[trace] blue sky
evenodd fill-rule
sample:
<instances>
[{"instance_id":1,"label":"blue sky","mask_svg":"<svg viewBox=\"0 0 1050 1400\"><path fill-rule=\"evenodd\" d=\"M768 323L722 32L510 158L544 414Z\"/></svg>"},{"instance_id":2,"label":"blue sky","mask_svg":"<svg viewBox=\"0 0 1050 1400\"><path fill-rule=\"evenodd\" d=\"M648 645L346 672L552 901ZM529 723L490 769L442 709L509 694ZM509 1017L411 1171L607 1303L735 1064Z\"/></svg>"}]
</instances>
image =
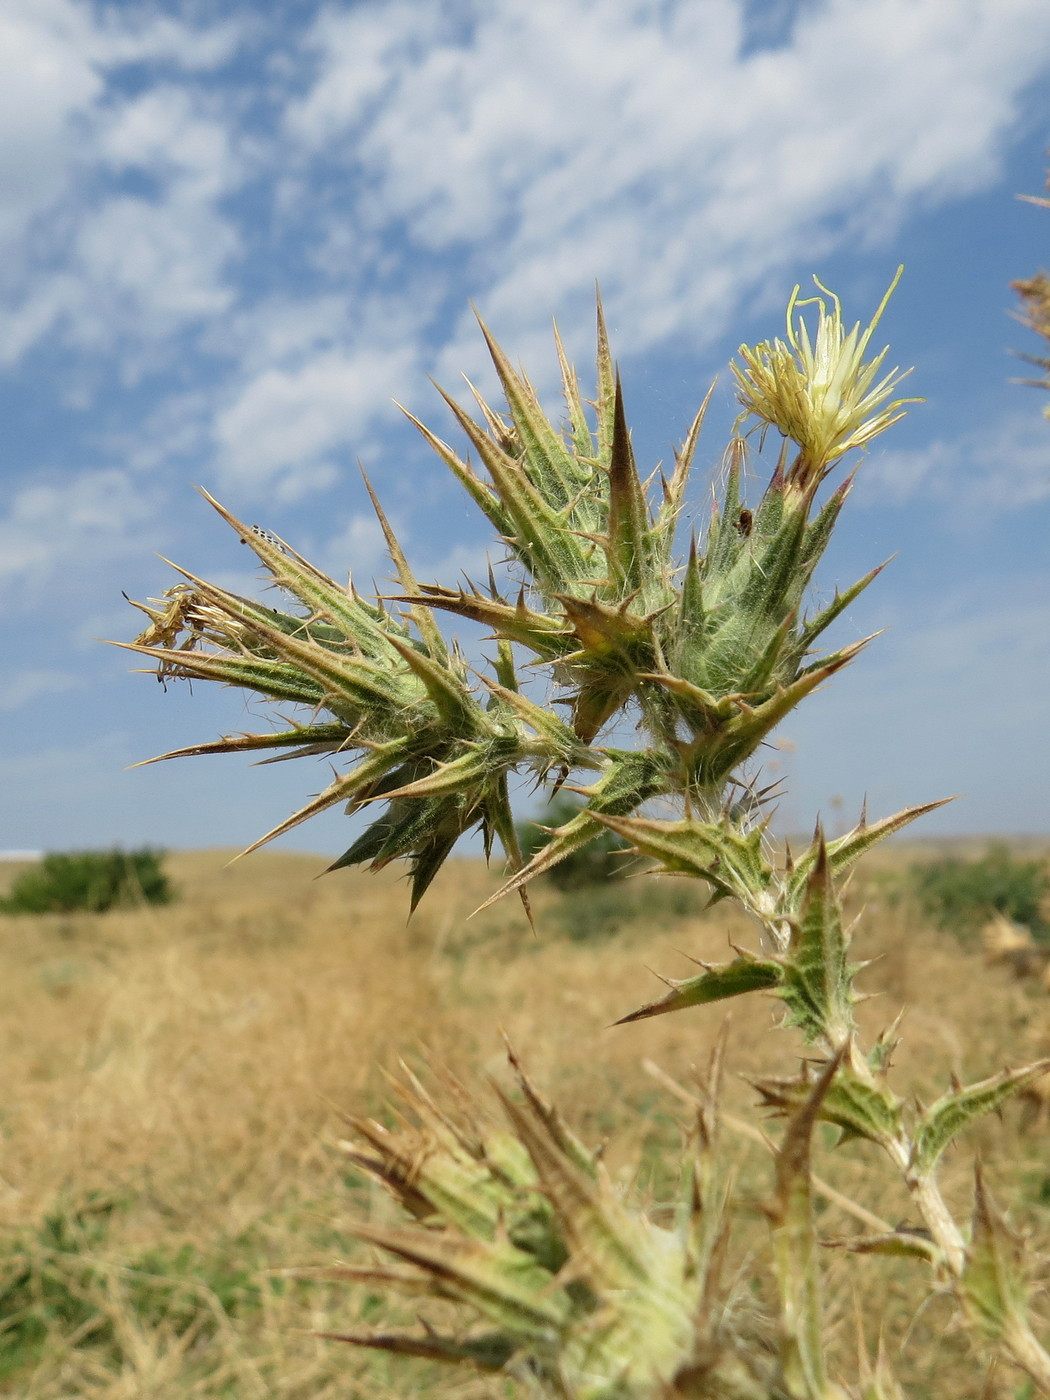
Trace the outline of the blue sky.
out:
<instances>
[{"instance_id":1,"label":"blue sky","mask_svg":"<svg viewBox=\"0 0 1050 1400\"><path fill-rule=\"evenodd\" d=\"M852 669L785 726L783 825L853 813L866 791L875 813L959 791L967 796L927 821L927 833L1048 831L1050 426L1009 349L1038 349L1011 316L1009 282L1046 262L1050 215L1014 197L1041 189L1050 134L1050 9L1043 0L649 0L490 0L480 3L88 4L81 0L7 0L0 18L0 381L4 444L0 531L3 644L0 848L157 843L175 847L248 844L328 780L306 762L259 769L230 757L126 770L151 753L256 725L238 692L159 685L96 638L131 639L139 623L120 595L154 596L175 580L157 553L243 592L259 588L246 551L191 487L195 483L361 587L388 573L355 463L363 460L423 579L484 566L484 525L390 404L396 398L451 436L428 374L455 389L462 371L489 384L470 301L542 390L553 385L552 314L585 378L593 352L593 283L600 281L641 461L667 459L713 375L721 373L694 498L700 510L735 410L726 365L740 342L779 333L790 287L816 273L842 295L849 320L871 313L900 261L907 272L880 329L925 402L870 451L820 583L828 592L896 551L897 559L847 617L842 637L889 628ZM342 850L345 820L333 814L285 838L292 848Z\"/></svg>"}]
</instances>

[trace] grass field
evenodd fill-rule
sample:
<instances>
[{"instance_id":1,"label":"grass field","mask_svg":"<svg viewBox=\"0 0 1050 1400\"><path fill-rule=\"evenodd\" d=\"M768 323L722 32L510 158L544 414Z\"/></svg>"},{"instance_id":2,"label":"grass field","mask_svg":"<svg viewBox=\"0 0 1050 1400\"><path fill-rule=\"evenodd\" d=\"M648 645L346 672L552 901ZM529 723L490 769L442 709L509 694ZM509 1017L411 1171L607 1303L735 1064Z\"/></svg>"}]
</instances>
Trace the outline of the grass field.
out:
<instances>
[{"instance_id":1,"label":"grass field","mask_svg":"<svg viewBox=\"0 0 1050 1400\"><path fill-rule=\"evenodd\" d=\"M477 862L452 862L408 925L406 891L394 875L337 874L315 883L320 857L260 854L227 868L221 851L172 855L167 865L181 899L167 908L96 915L0 919L0 1394L27 1400L187 1400L191 1397L291 1397L513 1396L509 1383L457 1380L427 1364L361 1356L310 1333L390 1321L383 1300L333 1284L290 1279L280 1271L348 1259L350 1218L388 1218L388 1203L347 1168L338 1148L341 1111L380 1113L386 1073L430 1057L479 1087L502 1067L501 1029L585 1140L606 1139L614 1173L640 1176L658 1206L667 1154L678 1144L680 1105L646 1065L683 1079L705 1055L725 1017L719 1009L697 1010L611 1030L610 1023L661 990L646 968L688 976L684 954L715 960L750 933L738 915L702 911L699 891L681 881L637 880L596 902L538 891L539 937L533 937L513 899L467 922L496 879ZM898 844L876 854L862 870L850 898L869 910L857 936L857 955L877 959L865 975L864 1025L873 1032L908 1005L898 1059L900 1084L929 1099L953 1072L971 1080L1050 1051L1050 997L923 924L907 901L892 897L893 877L922 851ZM912 1317L911 1263L861 1261L858 1299L839 1283L845 1266L829 1251L836 1345L852 1356L857 1302L872 1344L883 1324L910 1396L967 1397L981 1393L987 1367L951 1329L947 1299ZM1013 1105L974 1133L946 1164L948 1197L966 1198L975 1148L1016 1225L1050 1241L1050 1128ZM756 997L732 1005L729 1101L737 1112L754 1098L745 1076L781 1070L799 1045L771 1028L775 1004ZM893 1222L909 1217L907 1201L879 1194L869 1148L822 1152L817 1171ZM739 1266L744 1273L769 1172L764 1150L740 1139ZM1025 1383L1002 1368L984 1394L1025 1397ZM857 1228L837 1206L825 1206L820 1227L831 1236Z\"/></svg>"}]
</instances>

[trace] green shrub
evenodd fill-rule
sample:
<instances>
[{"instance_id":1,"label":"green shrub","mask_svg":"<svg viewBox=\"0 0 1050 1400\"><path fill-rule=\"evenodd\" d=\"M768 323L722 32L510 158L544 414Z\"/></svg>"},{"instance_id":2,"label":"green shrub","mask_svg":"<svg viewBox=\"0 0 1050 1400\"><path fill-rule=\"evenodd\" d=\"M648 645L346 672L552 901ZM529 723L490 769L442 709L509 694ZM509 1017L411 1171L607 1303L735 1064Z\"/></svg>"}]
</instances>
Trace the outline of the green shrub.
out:
<instances>
[{"instance_id":1,"label":"green shrub","mask_svg":"<svg viewBox=\"0 0 1050 1400\"><path fill-rule=\"evenodd\" d=\"M557 888L564 891L581 890L613 880L619 881L640 867L637 859L632 860L629 855L631 848L623 838L608 830L600 836L566 856L548 871L546 878ZM564 792L553 800L536 820L521 824L516 830L524 858L529 861L550 843L553 831L572 821L585 807L585 803Z\"/></svg>"},{"instance_id":2,"label":"green shrub","mask_svg":"<svg viewBox=\"0 0 1050 1400\"><path fill-rule=\"evenodd\" d=\"M89 851L46 854L38 866L22 873L15 881L8 897L0 902L0 910L7 913L26 914L77 912L102 912L117 907L134 907L142 904L163 905L171 901L173 892L161 865L163 853L150 848L127 852L117 849L103 852Z\"/></svg>"},{"instance_id":3,"label":"green shrub","mask_svg":"<svg viewBox=\"0 0 1050 1400\"><path fill-rule=\"evenodd\" d=\"M946 858L911 868L911 881L924 912L941 927L957 933L964 938L973 937L991 916L998 913L1029 928L1036 939L1050 942L1050 927L1045 914L1045 902L1050 894L1050 871L1042 860L1016 858L1005 844L999 843L990 846L979 860Z\"/></svg>"}]
</instances>

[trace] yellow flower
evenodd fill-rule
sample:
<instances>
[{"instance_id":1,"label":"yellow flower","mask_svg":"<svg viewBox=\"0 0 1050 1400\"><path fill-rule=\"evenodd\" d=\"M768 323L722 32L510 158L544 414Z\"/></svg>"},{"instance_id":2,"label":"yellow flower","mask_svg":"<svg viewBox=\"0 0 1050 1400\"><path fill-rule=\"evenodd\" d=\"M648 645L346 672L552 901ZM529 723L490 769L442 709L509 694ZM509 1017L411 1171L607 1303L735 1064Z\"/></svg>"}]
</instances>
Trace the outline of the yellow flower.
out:
<instances>
[{"instance_id":1,"label":"yellow flower","mask_svg":"<svg viewBox=\"0 0 1050 1400\"><path fill-rule=\"evenodd\" d=\"M842 320L840 300L814 276L815 285L831 300L831 312L822 296L799 300L800 287L795 286L787 310L787 343L779 339L752 347L742 345L739 352L744 364L732 363L739 399L746 410L796 443L801 453L789 472L789 479L804 490L815 489L835 461L853 448L866 446L873 438L904 416L904 406L919 399L891 399L892 393L908 372L895 368L879 378L887 348L866 362L864 358L872 335L904 270L899 268L869 325L862 331L859 321L847 333ZM813 337L800 308L817 307L817 327Z\"/></svg>"}]
</instances>

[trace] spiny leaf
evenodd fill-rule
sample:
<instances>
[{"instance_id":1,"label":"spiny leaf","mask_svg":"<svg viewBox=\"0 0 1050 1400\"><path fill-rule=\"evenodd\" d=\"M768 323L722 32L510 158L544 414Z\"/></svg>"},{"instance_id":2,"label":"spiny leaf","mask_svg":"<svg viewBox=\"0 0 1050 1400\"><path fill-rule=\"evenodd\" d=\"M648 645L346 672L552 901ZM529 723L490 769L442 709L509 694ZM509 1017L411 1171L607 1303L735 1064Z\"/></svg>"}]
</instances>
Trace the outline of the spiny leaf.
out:
<instances>
[{"instance_id":1,"label":"spiny leaf","mask_svg":"<svg viewBox=\"0 0 1050 1400\"><path fill-rule=\"evenodd\" d=\"M818 835L818 858L807 881L801 910L793 920L782 995L788 1008L788 1023L799 1027L807 1041L822 1040L832 1045L838 1045L852 1030L851 970L847 958L848 938L842 923L842 911L834 884L823 835L821 831Z\"/></svg>"},{"instance_id":2,"label":"spiny leaf","mask_svg":"<svg viewBox=\"0 0 1050 1400\"><path fill-rule=\"evenodd\" d=\"M515 606L498 599L486 598L478 594L431 585L423 585L419 593L395 597L390 601L407 603L426 608L437 608L472 620L490 628L496 636L527 646L539 656L549 658L560 656L573 645L565 618L527 608L522 598Z\"/></svg>"},{"instance_id":3,"label":"spiny leaf","mask_svg":"<svg viewBox=\"0 0 1050 1400\"><path fill-rule=\"evenodd\" d=\"M554 1207L572 1252L588 1258L591 1273L602 1277L607 1286L622 1287L647 1282L647 1272L644 1261L632 1244L634 1222L620 1206L612 1190L603 1190L601 1178L580 1169L549 1133L545 1120L534 1112L530 1103L518 1104L496 1087L502 1103L516 1135L526 1148L537 1172L544 1194Z\"/></svg>"},{"instance_id":4,"label":"spiny leaf","mask_svg":"<svg viewBox=\"0 0 1050 1400\"><path fill-rule=\"evenodd\" d=\"M946 798L904 809L893 815L870 824L865 821L843 836L826 843L827 858L832 874L839 876L852 866L858 859L882 840L896 833L915 820L956 799ZM819 860L819 843L815 842L796 859L788 881L789 898L797 895Z\"/></svg>"},{"instance_id":5,"label":"spiny leaf","mask_svg":"<svg viewBox=\"0 0 1050 1400\"><path fill-rule=\"evenodd\" d=\"M674 695L683 716L693 729L707 732L723 726L733 717L736 710L735 702L744 698L738 695L719 697L679 676L667 674L641 672L638 678L656 683Z\"/></svg>"},{"instance_id":6,"label":"spiny leaf","mask_svg":"<svg viewBox=\"0 0 1050 1400\"><path fill-rule=\"evenodd\" d=\"M554 338L561 371L564 394L569 417L569 426L572 441L577 457L590 459L594 457L595 446L580 393L578 379L572 366L569 362L556 323L554 329Z\"/></svg>"},{"instance_id":7,"label":"spiny leaf","mask_svg":"<svg viewBox=\"0 0 1050 1400\"><path fill-rule=\"evenodd\" d=\"M548 870L601 833L602 825L596 818L599 814L612 815L633 810L663 789L664 775L659 756L650 753L605 749L608 766L603 776L587 791L590 805L567 823L556 829L552 838L529 862L477 909L478 913Z\"/></svg>"},{"instance_id":8,"label":"spiny leaf","mask_svg":"<svg viewBox=\"0 0 1050 1400\"><path fill-rule=\"evenodd\" d=\"M899 1140L901 1130L900 1101L886 1086L874 1083L863 1073L854 1068L852 1053L844 1062L825 1095L820 1110L822 1119L841 1128L844 1137L862 1137L888 1148ZM752 1082L761 1097L761 1106L778 1114L789 1114L797 1110L808 1097L814 1085L808 1064L799 1076L788 1078L765 1077Z\"/></svg>"},{"instance_id":9,"label":"spiny leaf","mask_svg":"<svg viewBox=\"0 0 1050 1400\"><path fill-rule=\"evenodd\" d=\"M574 731L580 743L586 746L591 745L608 719L618 712L630 697L632 691L631 678L615 660L611 663L599 661L579 669L583 672L579 689L573 700L572 718Z\"/></svg>"},{"instance_id":10,"label":"spiny leaf","mask_svg":"<svg viewBox=\"0 0 1050 1400\"><path fill-rule=\"evenodd\" d=\"M837 591L833 600L810 621L806 622L800 631L797 644L797 654L799 658L810 649L813 643L857 598L882 571L890 561L887 560L870 571L854 584L841 593Z\"/></svg>"},{"instance_id":11,"label":"spiny leaf","mask_svg":"<svg viewBox=\"0 0 1050 1400\"><path fill-rule=\"evenodd\" d=\"M377 621L373 610L367 608L348 591L285 545L275 545L263 535L248 528L206 491L198 487L203 496L261 560L278 584L299 599L312 615L326 617L338 625L348 638L354 638L362 645L366 637L370 639L372 653L382 652L385 645L385 630ZM199 586L203 580L194 580Z\"/></svg>"},{"instance_id":12,"label":"spiny leaf","mask_svg":"<svg viewBox=\"0 0 1050 1400\"><path fill-rule=\"evenodd\" d=\"M284 662L259 658L244 659L230 656L146 646L135 643L115 642L115 646L147 656L159 663L163 673L179 677L213 680L255 691L270 698L315 707L325 702L325 690L298 668Z\"/></svg>"},{"instance_id":13,"label":"spiny leaf","mask_svg":"<svg viewBox=\"0 0 1050 1400\"><path fill-rule=\"evenodd\" d=\"M552 426L535 396L514 369L482 320L478 317L479 324L506 398L508 407L524 453L524 461L544 499L558 509L563 509L575 495L581 484L581 474L563 440Z\"/></svg>"},{"instance_id":14,"label":"spiny leaf","mask_svg":"<svg viewBox=\"0 0 1050 1400\"><path fill-rule=\"evenodd\" d=\"M713 381L686 435L684 443L675 455L675 466L670 480L665 487L663 500L658 512L655 529L662 536L662 551L665 562L670 561L674 538L675 528L679 518L694 457L708 409L716 386Z\"/></svg>"},{"instance_id":15,"label":"spiny leaf","mask_svg":"<svg viewBox=\"0 0 1050 1400\"><path fill-rule=\"evenodd\" d=\"M377 795L374 800L389 800L440 796L486 786L486 780L495 775L490 753L480 745L446 761L435 761L431 772L407 785Z\"/></svg>"},{"instance_id":16,"label":"spiny leaf","mask_svg":"<svg viewBox=\"0 0 1050 1400\"><path fill-rule=\"evenodd\" d=\"M383 533L391 559L395 566L402 589L409 594L417 594L418 585L405 556L368 477L362 468L361 474ZM439 662L447 662L448 649L429 609L425 607L413 606L412 615L429 655Z\"/></svg>"},{"instance_id":17,"label":"spiny leaf","mask_svg":"<svg viewBox=\"0 0 1050 1400\"><path fill-rule=\"evenodd\" d=\"M608 540L606 554L610 577L617 584L620 597L641 591L652 577L655 563L651 528L645 495L637 471L624 409L622 387L618 374L615 389L613 429L608 472L609 488Z\"/></svg>"},{"instance_id":18,"label":"spiny leaf","mask_svg":"<svg viewBox=\"0 0 1050 1400\"><path fill-rule=\"evenodd\" d=\"M419 652L409 643L391 636L391 644L422 683L445 723L456 736L465 737L490 730L482 711L475 701L463 676L457 674L451 664L445 665Z\"/></svg>"},{"instance_id":19,"label":"spiny leaf","mask_svg":"<svg viewBox=\"0 0 1050 1400\"><path fill-rule=\"evenodd\" d=\"M551 757L570 767L600 768L603 763L599 753L581 746L576 733L550 710L532 701L526 696L481 676L481 680L496 698L503 703L550 745Z\"/></svg>"},{"instance_id":20,"label":"spiny leaf","mask_svg":"<svg viewBox=\"0 0 1050 1400\"><path fill-rule=\"evenodd\" d=\"M647 855L654 857L669 871L704 879L722 894L733 895L752 903L759 898L769 882L770 873L761 851L762 834L758 827L744 834L727 822L703 822L692 819L675 822L644 818L632 818L595 812L595 818Z\"/></svg>"},{"instance_id":21,"label":"spiny leaf","mask_svg":"<svg viewBox=\"0 0 1050 1400\"><path fill-rule=\"evenodd\" d=\"M313 816L339 803L356 803L381 778L399 763L412 746L412 736L406 736L375 748L349 773L338 777L332 784L305 806L246 848L240 855L248 855Z\"/></svg>"},{"instance_id":22,"label":"spiny leaf","mask_svg":"<svg viewBox=\"0 0 1050 1400\"><path fill-rule=\"evenodd\" d=\"M549 503L527 476L521 465L488 436L455 400L439 390L488 470L505 513L511 533L504 536L540 583L556 591L586 575L587 565L578 543L567 529L566 521L557 508Z\"/></svg>"},{"instance_id":23,"label":"spiny leaf","mask_svg":"<svg viewBox=\"0 0 1050 1400\"><path fill-rule=\"evenodd\" d=\"M734 437L727 448L723 460L723 499L721 509L715 508L709 528L704 558L704 579L718 579L725 576L743 551L744 546L738 528L741 506L740 483L747 456L746 443L740 437Z\"/></svg>"},{"instance_id":24,"label":"spiny leaf","mask_svg":"<svg viewBox=\"0 0 1050 1400\"><path fill-rule=\"evenodd\" d=\"M1024 1250L1021 1241L1010 1229L991 1197L984 1180L983 1171L979 1162L975 1165L975 1191L972 1236L962 1280L962 1292L971 1314L989 1339L999 1341L1010 1326L1026 1317L1028 1291L1023 1271Z\"/></svg>"},{"instance_id":25,"label":"spiny leaf","mask_svg":"<svg viewBox=\"0 0 1050 1400\"><path fill-rule=\"evenodd\" d=\"M935 1264L939 1257L937 1249L931 1240L918 1229L903 1227L886 1234L866 1236L851 1236L823 1239L822 1244L827 1248L836 1248L859 1254L869 1254L916 1258Z\"/></svg>"},{"instance_id":26,"label":"spiny leaf","mask_svg":"<svg viewBox=\"0 0 1050 1400\"><path fill-rule=\"evenodd\" d=\"M497 493L477 476L469 466L445 443L414 415L401 405L396 405L416 427L430 446L462 484L501 536L505 538L512 528L510 518Z\"/></svg>"},{"instance_id":27,"label":"spiny leaf","mask_svg":"<svg viewBox=\"0 0 1050 1400\"><path fill-rule=\"evenodd\" d=\"M511 1328L519 1336L549 1342L555 1339L569 1309L563 1296L549 1291L550 1275L534 1263L530 1257L507 1242L479 1245L420 1231L382 1229L370 1224L356 1223L351 1227L354 1236L418 1267L432 1283L437 1294L474 1305L482 1315L499 1325Z\"/></svg>"},{"instance_id":28,"label":"spiny leaf","mask_svg":"<svg viewBox=\"0 0 1050 1400\"><path fill-rule=\"evenodd\" d=\"M770 1214L773 1227L774 1258L779 1287L782 1331L781 1368L786 1392L794 1400L827 1400L819 1257L812 1207L811 1141L814 1124L819 1119L822 1101L837 1074L846 1046L829 1059L807 1099L789 1121L785 1135L776 1155L776 1191Z\"/></svg>"},{"instance_id":29,"label":"spiny leaf","mask_svg":"<svg viewBox=\"0 0 1050 1400\"><path fill-rule=\"evenodd\" d=\"M371 1333L349 1333L318 1331L312 1334L321 1339L347 1343L359 1347L380 1350L393 1354L452 1364L471 1364L483 1372L497 1373L504 1370L518 1349L518 1342L499 1331L464 1340L455 1340L430 1333L422 1337L399 1334Z\"/></svg>"},{"instance_id":30,"label":"spiny leaf","mask_svg":"<svg viewBox=\"0 0 1050 1400\"><path fill-rule=\"evenodd\" d=\"M752 754L768 733L807 696L859 654L869 639L865 638L840 652L777 691L770 699L749 710L742 709L713 753L710 746L701 746L699 739L692 747L696 780L702 784L721 781Z\"/></svg>"},{"instance_id":31,"label":"spiny leaf","mask_svg":"<svg viewBox=\"0 0 1050 1400\"><path fill-rule=\"evenodd\" d=\"M997 1075L964 1087L953 1088L926 1109L915 1129L912 1157L912 1167L920 1177L927 1177L933 1170L940 1156L957 1132L999 1106L1010 1096L1050 1070L1050 1059L1045 1059L1016 1070L1005 1070Z\"/></svg>"},{"instance_id":32,"label":"spiny leaf","mask_svg":"<svg viewBox=\"0 0 1050 1400\"><path fill-rule=\"evenodd\" d=\"M302 725L290 730L258 735L244 735L225 736L219 740L185 747L139 762L131 767L143 766L173 758L218 753L244 752L273 748L309 746L313 752L322 752L321 746L329 751L336 751L345 746L353 746L353 731L345 725L339 724Z\"/></svg>"},{"instance_id":33,"label":"spiny leaf","mask_svg":"<svg viewBox=\"0 0 1050 1400\"><path fill-rule=\"evenodd\" d=\"M610 459L614 428L616 389L616 373L611 355L601 295L596 293L597 350L597 395L595 403L597 426L598 461L606 466Z\"/></svg>"},{"instance_id":34,"label":"spiny leaf","mask_svg":"<svg viewBox=\"0 0 1050 1400\"><path fill-rule=\"evenodd\" d=\"M776 961L740 956L730 963L709 968L694 978L672 983L672 990L662 998L621 1018L613 1024L620 1025L700 1005L722 1000L754 991L770 990L780 986L784 975L783 967Z\"/></svg>"},{"instance_id":35,"label":"spiny leaf","mask_svg":"<svg viewBox=\"0 0 1050 1400\"><path fill-rule=\"evenodd\" d=\"M603 657L615 652L630 662L632 649L651 641L650 619L630 613L626 605L610 607L593 599L588 600L559 593L555 599L563 607L581 645L586 651Z\"/></svg>"}]
</instances>

